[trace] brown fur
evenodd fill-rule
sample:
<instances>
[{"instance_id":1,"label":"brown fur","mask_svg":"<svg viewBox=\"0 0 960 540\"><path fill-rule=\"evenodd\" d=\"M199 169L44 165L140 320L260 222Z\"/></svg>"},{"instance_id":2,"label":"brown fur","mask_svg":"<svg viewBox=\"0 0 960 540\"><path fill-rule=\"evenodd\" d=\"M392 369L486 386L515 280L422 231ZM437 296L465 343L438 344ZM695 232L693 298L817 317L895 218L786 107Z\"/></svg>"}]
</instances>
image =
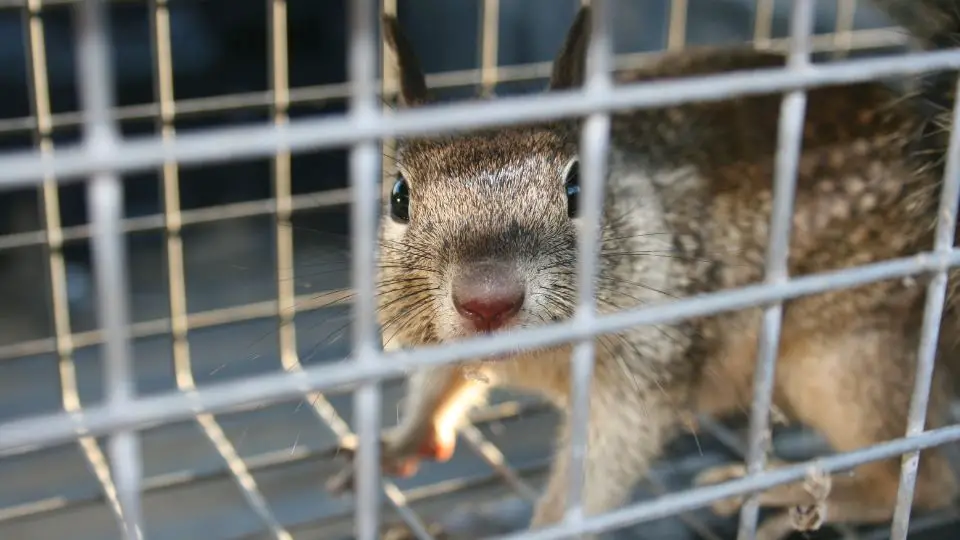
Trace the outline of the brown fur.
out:
<instances>
[{"instance_id":1,"label":"brown fur","mask_svg":"<svg viewBox=\"0 0 960 540\"><path fill-rule=\"evenodd\" d=\"M530 326L571 317L575 304L576 222L567 217L563 174L578 150L578 120L401 141L396 164L410 186L410 223L393 223L387 207L381 231L380 315L386 349L452 341L465 334L450 303L450 281L465 265L494 258L516 264L527 285L527 298L515 326ZM771 208L780 94L623 113L613 116L597 298L602 313L758 282L763 276ZM947 133L921 107L924 96L903 96L877 82L809 91L789 258L791 277L905 256L931 247ZM619 506L690 412L739 413L749 408L761 311L757 308L679 323L637 328L597 339L596 367L590 391L590 417L583 502L589 515ZM904 435L914 376L925 280L891 281L786 302L774 392L775 405L790 417L820 430L837 451L848 451ZM569 404L571 347L563 346L412 374L402 424L386 438L385 460L409 459L429 433L448 433L491 384L542 392L564 410ZM828 523L883 522L893 514L899 459L859 466L854 475L835 477L826 499ZM624 83L781 65L783 57L744 48L673 53L621 78ZM948 505L957 491L956 482L939 451L923 452L914 503L919 510ZM551 86L556 90L581 84L589 10L582 10L554 67ZM533 527L558 522L565 509L568 425L563 427L553 474L534 514ZM429 101L415 58L393 18L387 18L385 35L398 53L404 103L414 107ZM788 508L814 502L800 485L788 485L761 494L761 505ZM935 375L927 426L943 426L950 387L939 369ZM766 522L757 537L772 540L790 533L786 512ZM955 358L956 316L947 311L940 355ZM743 471L728 467L706 472L700 482L720 481ZM891 11L911 5L938 5L888 0L878 3ZM727 500L714 508L728 513L738 507Z\"/></svg>"}]
</instances>

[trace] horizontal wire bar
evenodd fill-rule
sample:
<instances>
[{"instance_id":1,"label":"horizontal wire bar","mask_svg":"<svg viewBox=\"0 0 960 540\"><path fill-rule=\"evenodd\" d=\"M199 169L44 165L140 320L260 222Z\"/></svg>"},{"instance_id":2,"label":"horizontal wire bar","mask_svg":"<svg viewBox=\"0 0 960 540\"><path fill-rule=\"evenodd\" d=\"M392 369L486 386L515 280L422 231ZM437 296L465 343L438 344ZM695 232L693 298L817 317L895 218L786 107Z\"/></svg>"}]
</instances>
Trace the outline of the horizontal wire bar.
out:
<instances>
[{"instance_id":1,"label":"horizontal wire bar","mask_svg":"<svg viewBox=\"0 0 960 540\"><path fill-rule=\"evenodd\" d=\"M31 0L0 0L0 9L21 8L28 6ZM59 6L66 6L79 3L85 0L43 0L44 7ZM106 0L107 4L135 3L140 3L144 0Z\"/></svg>"},{"instance_id":2,"label":"horizontal wire bar","mask_svg":"<svg viewBox=\"0 0 960 540\"><path fill-rule=\"evenodd\" d=\"M186 314L186 330L193 330L231 324L275 316L277 301L269 300L224 308ZM350 301L353 292L347 289L335 289L296 297L297 313L303 313L343 305ZM56 338L52 337L7 345L0 347L0 361L34 355L54 353L58 351ZM169 334L172 327L172 318L166 317L131 324L127 333L132 338L144 338ZM61 338L70 340L71 350L102 344L105 335L99 329L83 332L64 334Z\"/></svg>"},{"instance_id":3,"label":"horizontal wire bar","mask_svg":"<svg viewBox=\"0 0 960 540\"><path fill-rule=\"evenodd\" d=\"M890 77L960 69L960 51L948 50L904 54L886 57L839 61L800 72L779 68L761 69L664 81L651 81L621 86L604 91L566 91L534 95L505 97L488 102L466 102L436 105L401 111L374 121L349 115L295 120L283 126L263 125L202 130L178 136L173 142L165 142L154 136L129 138L114 153L98 155L76 145L65 147L53 157L45 157L33 150L0 155L0 188L34 184L45 175L55 175L59 180L72 179L99 170L133 171L156 166L165 161L177 161L182 165L270 157L280 150L298 151L346 147L364 141L395 137L467 131L482 128L554 120L602 112L661 107L691 102L719 101L733 97L774 93L797 89L862 82Z\"/></svg>"},{"instance_id":4,"label":"horizontal wire bar","mask_svg":"<svg viewBox=\"0 0 960 540\"><path fill-rule=\"evenodd\" d=\"M455 129L459 130L464 128L464 123L473 122L467 128L505 123L514 123L514 121L523 121L523 119L516 120L516 118L505 119L507 114L502 112L503 116L491 120L487 118L481 119L479 111L475 117L467 108L459 110L454 105L453 112L447 113L452 115L463 114L466 120L462 118L456 122L444 122L436 116L440 111L435 112L429 111L425 118L429 121L435 121L440 127L428 128L412 127L415 122L411 119L401 118L394 128L396 131L389 131L389 127L384 128L373 123L351 125L351 122L346 122L346 130L355 130L356 135L345 135L352 138L344 139L342 133L339 141L331 142L328 138L320 137L310 142L311 139L301 132L296 131L296 129L305 130L311 123L315 123L315 128L333 130L336 122L343 122L339 119L332 121L320 121L310 120L297 125L293 131L287 132L283 130L265 130L261 131L273 139L263 143L262 150L252 150L256 152L265 152L269 145L271 155L276 149L285 147L294 149L307 148L319 141L322 146L341 146L353 142L361 142L365 140L382 137L384 133L396 135L401 135L406 133L413 134L431 132L449 129ZM758 489L763 489L779 484L789 482L802 477L802 475L796 476L784 477L785 473L796 474L798 470L803 464L769 473L764 473L758 477L747 478L718 486L677 495L665 497L665 499L651 503L645 503L627 508L613 514L576 522L576 531L597 531L609 528L621 522L624 524L632 522L654 519L662 514L667 515L674 514L686 507L694 499L702 501L704 497L703 492L710 492L715 491L719 493L725 488L730 489L738 488L738 491L731 493L724 492L707 500L696 506L702 506L714 500ZM171 156L164 150L164 146L173 149L168 151L173 152L174 157L163 157L160 161L167 159L177 159L177 152L186 152L187 160L191 159L191 155L198 163L207 159L221 160L223 156L214 156L212 152L204 158L203 152L192 154L179 140L167 145L157 144L155 138L153 142L132 140L132 145L142 144L143 156L136 156L134 160L128 161L122 156L99 157L84 152L75 148L68 149L67 161L60 157L46 158L46 163L52 163L52 168L40 167L35 169L38 173L49 171L60 171L64 169L69 169L68 162L73 155L81 167L88 167L88 172L94 172L101 167L115 167L121 170L133 170L150 166L156 158L146 155L153 151L160 151L162 156ZM828 458L819 461L825 470L831 471L838 468L845 468L845 464L849 462L853 465L866 461L877 459L882 459L887 456L873 457L878 452L891 451L891 445L911 443L915 446L909 447L906 451L944 443L953 440L960 439L960 431L956 431L960 426L953 427L917 435L909 438L892 441L888 444L880 445L861 451L857 451ZM691 90L688 97L677 99L672 96L665 100L657 99L641 99L642 92L635 95L630 92L622 92L621 96L619 90L614 90L597 96L585 95L589 99L613 99L614 103L602 106L570 106L562 111L547 113L543 111L543 118L552 118L571 115L582 109L584 113L598 111L614 111L628 106L631 100L643 101L634 105L641 107L655 106L659 104L667 104L685 102L692 100L697 101L702 100L719 99L712 93L699 93L700 98L696 97L698 93ZM889 263L899 263L905 266L895 266L891 264L882 268L883 272L896 272L896 277L922 271L936 270L944 273L947 264L960 264L960 249L946 252L935 254L920 254L915 257L895 260ZM144 412L135 414L143 414L149 411L150 402L155 402L157 409L157 421L163 421L159 412L161 406L159 400L166 399L172 404L178 403L170 400L181 399L180 403L189 403L194 413L198 411L198 403L202 404L208 398L215 403L211 397L216 395L212 392L224 390L227 385L218 385L217 387L200 391L197 396L192 397L177 396L172 393L166 394L157 398L135 399L129 403L124 403L132 409L142 407ZM111 411L109 407L98 407L89 409L89 416L83 412L79 413L71 420L74 426L85 426L90 418L97 419L101 414L105 427L104 433L112 430L107 424L112 423L124 429L140 429L142 420L131 421L125 424L121 422L115 422L116 418L122 417L128 412L117 409ZM620 317L614 316L589 322L588 326L593 329L582 331L583 337L588 337L600 331L605 325L625 325L627 318L643 321L645 319L642 312L653 311L649 309L643 309L624 313L627 317ZM0 457L4 454L3 450L8 446L10 440L6 435L8 428L13 427L12 432L15 436L19 433L16 429L28 427L31 422L40 422L46 420L54 422L60 422L68 415L60 414L44 418L32 419L6 424L0 424ZM0 250L21 245L27 245L44 244L45 240L42 232L24 233L16 235L9 235L5 237L0 237ZM866 279L862 276L874 276L870 271L887 263L879 263L868 267L855 268L825 275L808 276L807 278L799 278L810 280L836 278L831 282L840 282L837 276L841 274L849 280ZM363 372L357 374L354 379L346 383L371 383L376 380L395 373L396 369L388 368L383 368L378 364L371 363L371 365L362 367ZM464 345L456 347L437 347L438 351L429 350L427 360L416 361L416 364L423 365L445 362L472 354L454 354L455 349ZM247 134L247 128L229 128L225 129L213 130L205 134L197 135L197 142L212 143L215 136L221 135L230 137L232 132L242 133L246 136L252 136L252 132ZM319 383L321 370L327 369L335 375L338 369L345 374L357 368L348 366L343 367L335 366L331 368L315 368L307 371L311 387L316 381L319 389L320 385L331 386L326 381ZM254 212L255 205L271 205L266 211L257 211L248 215L270 214L276 211L276 202L272 200L266 201L254 201L250 203L240 203L236 205L226 205L226 207L239 207L243 206L245 212ZM522 535L525 539L536 538L557 538L567 536L571 530L563 526L559 526L539 532L539 535ZM156 226L152 226L140 230L163 229L162 215L157 216L148 216L144 218L136 218L129 220L119 221L121 232L127 232L126 226L130 223L147 223L151 220L159 218L161 222ZM719 81L711 84L729 84L733 89L729 91L740 95L760 93L753 87L757 82L750 83L750 88L740 88L736 79L732 78L728 81ZM543 341L548 339L553 340L558 338L549 333L551 330L544 331L540 329L530 331L522 337L531 343ZM763 286L740 289L715 295L705 295L718 297L715 302L719 303L722 295L726 294L745 295L754 292L758 295L769 294L774 294L773 290L778 287L768 287L771 291L755 291ZM204 212L202 221L198 219L197 223L224 219L220 213L224 207L200 209L197 213ZM296 381L285 381L278 377L269 377L270 382L279 385L286 384L292 389L295 385L298 393L303 389L303 379ZM27 160L26 152L21 154L14 154L9 158L0 158L0 164L8 159L12 161L14 168L19 165L26 171L31 170L32 165L28 166L22 163L18 164L16 160ZM0 188L5 183L14 184L20 182L27 177L17 177L18 172L11 173L9 177L5 177L4 172L0 169ZM349 201L349 189L333 190L329 193L337 193L337 196L342 198L343 202L334 202L321 205L326 206L333 204L341 204ZM404 353L398 357L401 362L401 373L405 366L415 365L413 357L408 353ZM77 230L78 238L84 238L90 236L90 229L88 225L66 229L65 231ZM777 300L788 299L803 294L812 294L812 292L786 292L780 291ZM471 350L477 350L482 351L487 349L494 350L493 345L489 346L477 343L470 343L464 346ZM274 394L269 394L265 399L275 400L281 391L287 392L278 385ZM51 4L70 4L79 0L47 0ZM558 101L556 106L560 108L573 103L569 101L562 101L568 97L563 95ZM45 445L55 438L47 432L48 439L38 439L37 445ZM949 67L960 67L960 56L954 54L958 59L943 60L952 62ZM7 4L14 5L20 5L26 2L11 2L0 0L0 8L7 7ZM226 159L232 159L236 156L245 157L242 151L238 152L234 149ZM826 79L814 81L812 85L834 84ZM526 118L540 118L541 112L530 113ZM60 173L64 175L71 175L80 174L75 171L67 170ZM836 288L838 287L830 286L822 289L808 289L814 292ZM494 109L501 109L500 104L487 113L495 112L497 116L502 113ZM754 305L764 300L747 301L745 305ZM667 317L684 318L696 315L672 315ZM383 359L390 363L393 354L384 355ZM664 508L671 509L671 503L680 510L667 512ZM914 271L907 271L906 263L912 263ZM117 154L123 154L128 143L122 143L121 151ZM724 79L724 75L719 77L705 77L701 79ZM247 399L238 399L234 397L230 399L236 399L236 404L247 401ZM19 238L20 244L7 240L10 238ZM687 303L692 305L692 301L679 301L672 304L680 304ZM231 407L227 402L223 400L222 405L225 409ZM809 287L822 286L811 281L808 285ZM651 313L646 319L660 319ZM777 84L789 84L788 78L784 78L783 82ZM247 395L258 395L258 392L247 392ZM477 105L470 105L468 109L476 109ZM685 306L677 306L676 309L682 311ZM349 90L349 85L341 85L344 89ZM853 281L854 284L868 282L866 281ZM807 87L811 84L803 83L799 86ZM855 457L862 461L850 462ZM38 235L39 241L34 241L34 235ZM268 302L275 308L277 302ZM188 135L180 139L194 137L194 135ZM713 312L725 309L733 309L731 308L719 308ZM866 77L858 80L871 79L875 77ZM243 395L243 391L237 390L238 395ZM912 69L901 73L913 73ZM881 278L869 278L872 282ZM755 487L758 482L762 484L759 488ZM651 88L651 90L663 91L657 88ZM130 325L123 328L131 328L136 325ZM863 61L857 61L851 63L863 63ZM794 285L795 282L782 285ZM344 96L350 95L345 90ZM283 376L284 380L292 377ZM254 146L253 140L248 143ZM680 86L677 91L684 90ZM93 429L89 433L97 433ZM516 348L516 342L511 347ZM89 432L84 428L84 434ZM24 239L30 238L29 243ZM736 303L731 299L730 304ZM764 70L768 71L781 71L779 70ZM942 440L942 442L928 442ZM423 354L420 350L414 351ZM783 87L787 89L796 87ZM562 340L569 341L574 338ZM669 306L667 310L675 306ZM556 325L560 328L564 325ZM74 438L78 435L70 435ZM58 425L53 428L59 429ZM373 513L378 510L372 509ZM111 0L117 2L122 0ZM153 107L153 105L148 105L147 107ZM518 116L511 113L513 117ZM859 274L860 278L854 276ZM583 100L582 96L578 100ZM320 207L311 205L310 207ZM693 497L689 494L693 492ZM701 301L703 299L694 299ZM544 337L535 337L539 335ZM434 353L433 357L429 356ZM671 92L663 92L666 94ZM594 105L598 102L594 101ZM136 160L144 160L143 162ZM123 167L131 167L126 169ZM129 417L134 418L135 415Z\"/></svg>"},{"instance_id":5,"label":"horizontal wire bar","mask_svg":"<svg viewBox=\"0 0 960 540\"><path fill-rule=\"evenodd\" d=\"M181 226L194 225L241 218L275 214L277 209L276 198L270 198L181 211ZM350 188L338 188L329 190L307 193L291 197L291 211L310 210L343 205L350 203ZM123 219L120 224L122 233L143 232L164 229L164 214L159 213L146 216ZM0 236L0 251L46 243L44 231L40 230ZM91 228L89 224L61 228L63 242L85 239L91 237Z\"/></svg>"},{"instance_id":6,"label":"horizontal wire bar","mask_svg":"<svg viewBox=\"0 0 960 540\"><path fill-rule=\"evenodd\" d=\"M336 460L343 448L338 444L321 448L311 449L307 444L297 444L292 448L281 448L243 457L249 472L256 473L309 460ZM82 495L69 498L61 495L0 508L0 524L27 518L36 518L52 513L69 510L81 505L104 500L103 490L95 488ZM543 415L552 412L550 405L543 401L526 402L510 401L485 407L471 412L469 416L470 425L478 432L477 425L484 426L521 417L529 419L531 415ZM192 483L224 478L232 474L226 465L202 470L181 470L144 477L142 485L144 493L174 488ZM421 497L421 491L430 487L404 489L403 498L412 503ZM514 481L525 486L523 496L532 501L537 495L521 477L520 473L510 470L518 479ZM491 477L502 477L503 473L498 470ZM479 434L477 441L482 441L483 436Z\"/></svg>"},{"instance_id":7,"label":"horizontal wire bar","mask_svg":"<svg viewBox=\"0 0 960 540\"><path fill-rule=\"evenodd\" d=\"M427 503L433 500L443 497L449 498L465 491L485 489L502 483L501 477L494 473L438 480L432 483L408 489L403 492L408 504ZM338 512L334 515L326 517L319 521L308 521L291 527L294 531L298 528L318 526L335 526L336 521L343 523L354 521L348 513ZM518 473L523 477L539 477L549 470L550 459L539 459L518 469ZM385 528L403 524L403 522L395 519L389 520L384 519ZM393 538L388 533L383 538ZM410 536L403 536L404 540Z\"/></svg>"},{"instance_id":8,"label":"horizontal wire bar","mask_svg":"<svg viewBox=\"0 0 960 540\"><path fill-rule=\"evenodd\" d=\"M634 524L671 516L687 511L703 507L720 500L766 490L777 486L804 479L808 475L812 464L824 472L833 473L851 469L862 464L892 458L907 452L941 445L960 440L960 424L925 432L919 435L896 439L858 450L838 454L765 471L753 476L748 476L715 485L685 490L660 497L654 500L641 502L612 512L594 517L589 517L574 525L566 524L500 537L496 540L545 540L562 539L587 533L597 533Z\"/></svg>"},{"instance_id":9,"label":"horizontal wire bar","mask_svg":"<svg viewBox=\"0 0 960 540\"><path fill-rule=\"evenodd\" d=\"M260 108L266 113L274 99L273 91L258 91L177 100L174 105L179 119ZM290 88L289 101L291 106L320 104L345 100L349 97L349 83L337 83ZM849 46L849 50L868 50L907 44L907 40L903 32L893 27L853 31ZM490 68L494 71L489 77L496 79L499 83L528 81L547 78L550 73L552 62L538 62ZM434 89L455 88L483 84L483 69L465 69L426 75L427 86ZM151 120L160 114L159 105L154 102L116 107L111 111L117 121ZM660 55L660 51L616 55L617 70L635 68ZM30 131L37 128L35 117L0 119L0 134ZM51 127L58 128L79 126L83 120L78 110L51 115ZM814 36L813 47L814 52L829 52L837 49L833 33ZM787 39L776 39L767 43L745 42L764 50L787 51ZM384 91L384 97L393 96L397 90Z\"/></svg>"},{"instance_id":10,"label":"horizontal wire bar","mask_svg":"<svg viewBox=\"0 0 960 540\"><path fill-rule=\"evenodd\" d=\"M955 527L960 519L960 511L955 507L933 512L926 512L922 515L911 519L909 533L912 535L925 532L932 529L938 529L949 524ZM851 538L854 540L890 540L890 530L878 527L874 529L863 533L858 536L844 538Z\"/></svg>"},{"instance_id":11,"label":"horizontal wire bar","mask_svg":"<svg viewBox=\"0 0 960 540\"><path fill-rule=\"evenodd\" d=\"M712 293L598 316L595 323L588 326L567 322L509 332L502 340L472 338L456 343L385 353L380 362L359 365L351 359L321 366L312 366L297 374L277 373L211 385L188 396L175 392L137 399L121 410L111 410L103 406L89 407L77 415L53 414L33 417L0 424L0 455L26 447L49 446L76 438L79 431L97 436L118 429L138 429L153 423L166 423L191 418L200 411L213 413L295 398L305 391L336 388L345 391L363 382L400 377L416 369L452 363L465 358L480 358L512 351L572 342L594 335L617 332L631 327L665 323L713 314L896 278L900 278L960 265L960 248L947 255L927 253L847 269L802 276L782 284L760 284Z\"/></svg>"},{"instance_id":12,"label":"horizontal wire bar","mask_svg":"<svg viewBox=\"0 0 960 540\"><path fill-rule=\"evenodd\" d=\"M718 535L711 530L709 526L702 522L700 518L688 512L685 512L675 515L685 526L690 532L694 533L697 540L722 540ZM662 474L656 474L656 471L650 470L646 476L645 483L647 488L655 498L668 494L671 490L668 488L666 480Z\"/></svg>"}]
</instances>

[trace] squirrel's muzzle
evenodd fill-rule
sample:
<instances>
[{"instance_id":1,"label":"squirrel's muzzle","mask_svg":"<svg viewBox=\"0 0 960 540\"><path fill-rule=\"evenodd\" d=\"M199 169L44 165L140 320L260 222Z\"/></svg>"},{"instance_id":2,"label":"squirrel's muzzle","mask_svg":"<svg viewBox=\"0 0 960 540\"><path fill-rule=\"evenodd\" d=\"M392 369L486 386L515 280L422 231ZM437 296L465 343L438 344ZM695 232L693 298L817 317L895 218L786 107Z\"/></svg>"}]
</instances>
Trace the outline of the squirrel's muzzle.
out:
<instances>
[{"instance_id":1,"label":"squirrel's muzzle","mask_svg":"<svg viewBox=\"0 0 960 540\"><path fill-rule=\"evenodd\" d=\"M464 265L452 284L452 301L458 313L470 329L477 332L490 332L507 325L521 309L525 298L525 286L515 269L509 265L501 263L476 263Z\"/></svg>"}]
</instances>

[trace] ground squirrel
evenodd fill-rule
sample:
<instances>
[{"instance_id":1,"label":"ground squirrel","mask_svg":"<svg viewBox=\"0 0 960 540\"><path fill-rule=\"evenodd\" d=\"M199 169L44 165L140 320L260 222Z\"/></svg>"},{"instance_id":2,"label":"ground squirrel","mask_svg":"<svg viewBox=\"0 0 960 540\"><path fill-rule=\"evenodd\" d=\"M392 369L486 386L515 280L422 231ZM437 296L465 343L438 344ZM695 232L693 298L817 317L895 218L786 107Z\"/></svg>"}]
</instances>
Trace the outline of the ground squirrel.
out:
<instances>
[{"instance_id":1,"label":"ground squirrel","mask_svg":"<svg viewBox=\"0 0 960 540\"><path fill-rule=\"evenodd\" d=\"M383 211L379 258L379 316L386 350L452 341L464 336L569 319L575 307L579 179L578 148L580 119L398 141L397 170ZM603 313L761 281L771 212L780 94L773 94L613 114L596 299ZM931 248L955 75L927 76L920 92L908 94L874 82L813 89L808 94L788 267L792 277L889 259ZM583 497L587 514L609 510L623 503L667 441L685 427L682 420L689 413L724 415L749 409L761 311L757 308L671 324L640 327L597 338ZM913 383L925 288L921 277L911 283L895 280L801 298L785 303L774 394L776 408L821 432L838 452L903 436ZM417 458L447 459L453 451L458 423L491 386L507 386L542 393L563 410L569 407L571 345L421 371L410 376L401 424L384 437L384 471L411 475ZM832 477L826 523L884 522L892 516L899 475L899 459L861 465L854 474ZM746 48L708 48L669 53L618 78L618 84L783 65L783 55ZM960 3L955 1L877 0L877 4L930 47L945 47L960 28ZM398 55L401 106L421 107L432 100L413 51L393 17L384 17L385 39ZM582 7L553 66L550 90L570 89L582 83L590 10ZM922 454L914 507L927 510L949 504L957 491L956 480L941 454L931 449ZM533 527L557 522L565 511L568 425L564 425L551 478L534 512ZM760 495L761 506L788 508L813 502L800 484L775 488ZM929 427L942 426L951 384L941 365L935 375L928 418ZM957 319L950 301L941 335L940 357L954 356ZM786 511L763 522L757 538L775 540L791 532ZM736 466L706 471L700 482L720 481L741 473ZM731 513L737 506L721 501L714 509Z\"/></svg>"}]
</instances>

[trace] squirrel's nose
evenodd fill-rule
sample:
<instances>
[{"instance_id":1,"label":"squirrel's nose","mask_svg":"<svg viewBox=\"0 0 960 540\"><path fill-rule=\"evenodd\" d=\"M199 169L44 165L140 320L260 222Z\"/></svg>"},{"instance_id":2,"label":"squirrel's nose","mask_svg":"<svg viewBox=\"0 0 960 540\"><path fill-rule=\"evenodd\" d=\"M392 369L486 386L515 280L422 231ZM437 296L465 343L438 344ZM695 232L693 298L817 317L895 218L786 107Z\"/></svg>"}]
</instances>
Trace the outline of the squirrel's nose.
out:
<instances>
[{"instance_id":1,"label":"squirrel's nose","mask_svg":"<svg viewBox=\"0 0 960 540\"><path fill-rule=\"evenodd\" d=\"M521 309L523 301L523 292L506 296L472 297L464 299L454 295L454 303L457 310L462 316L470 320L479 330L492 331L499 328Z\"/></svg>"},{"instance_id":2,"label":"squirrel's nose","mask_svg":"<svg viewBox=\"0 0 960 540\"><path fill-rule=\"evenodd\" d=\"M525 295L523 283L511 268L497 264L476 264L461 272L453 284L452 299L457 312L466 319L479 331L492 331L500 328L519 312L523 304Z\"/></svg>"}]
</instances>

